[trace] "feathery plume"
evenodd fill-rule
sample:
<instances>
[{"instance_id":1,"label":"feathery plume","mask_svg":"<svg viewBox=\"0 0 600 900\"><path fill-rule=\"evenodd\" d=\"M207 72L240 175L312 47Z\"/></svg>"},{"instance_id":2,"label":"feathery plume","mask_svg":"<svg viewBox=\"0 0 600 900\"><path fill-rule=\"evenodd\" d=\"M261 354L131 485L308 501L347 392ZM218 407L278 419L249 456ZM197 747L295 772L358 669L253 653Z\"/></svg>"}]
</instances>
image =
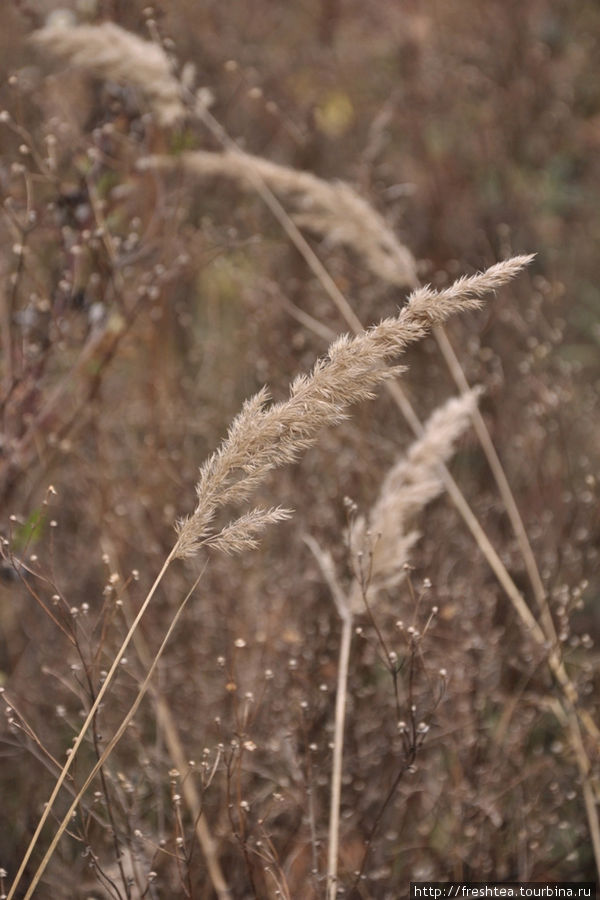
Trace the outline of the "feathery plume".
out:
<instances>
[{"instance_id":1,"label":"feathery plume","mask_svg":"<svg viewBox=\"0 0 600 900\"><path fill-rule=\"evenodd\" d=\"M476 389L458 397L452 398L434 412L425 424L423 433L390 470L384 479L378 497L367 518L359 517L352 523L350 531L350 546L353 555L361 553L363 559L369 559L370 582L367 594L370 600L380 589L393 587L403 578L403 567L413 546L421 535L410 527L417 513L444 491L444 485L440 465L452 455L456 442L467 428L481 391ZM356 611L361 608L362 591L356 580L351 590L350 607Z\"/></svg>"},{"instance_id":2,"label":"feathery plume","mask_svg":"<svg viewBox=\"0 0 600 900\"><path fill-rule=\"evenodd\" d=\"M388 361L401 354L408 344L424 337L429 330L460 310L477 308L484 294L501 286L515 276L531 260L532 256L519 256L494 265L482 273L460 279L448 288L440 291L425 286L414 292L397 316L386 319L356 337L342 336L331 345L327 356L318 360L310 374L300 376L292 383L288 400L267 406L268 394L265 388L245 403L222 444L201 467L197 487L197 504L193 514L177 524L178 538L175 554L189 556L206 543L212 533L211 525L219 507L246 500L272 469L296 460L300 453L312 445L323 426L339 423L346 417L349 406L372 396L375 388L384 381L399 374L402 367L388 367Z\"/></svg>"},{"instance_id":3,"label":"feathery plume","mask_svg":"<svg viewBox=\"0 0 600 900\"><path fill-rule=\"evenodd\" d=\"M106 22L100 25L49 25L33 33L31 40L46 53L55 59L83 70L96 77L130 85L139 91L162 126L172 126L183 118L185 111L181 96L180 85L172 73L168 57L158 44L146 41L111 22Z\"/></svg>"},{"instance_id":4,"label":"feathery plume","mask_svg":"<svg viewBox=\"0 0 600 900\"><path fill-rule=\"evenodd\" d=\"M395 285L413 287L417 286L416 263L410 251L399 242L380 214L347 183L340 181L328 182L308 172L298 170L240 151L219 153L203 151L189 151L176 157L162 156L149 156L139 161L139 168L172 169L179 166L200 177L223 176L234 180L247 190L254 190L257 176L275 193L288 198L296 209L291 215L297 225L322 236L333 246L343 245L352 249L365 261L371 271L379 277Z\"/></svg>"},{"instance_id":5,"label":"feathery plume","mask_svg":"<svg viewBox=\"0 0 600 900\"><path fill-rule=\"evenodd\" d=\"M259 536L268 526L290 518L293 514L292 510L279 507L264 509L257 507L235 519L217 533L206 538L203 545L207 548L231 554L254 549L259 546ZM184 540L179 543L179 557L193 556L196 551L193 544L187 551Z\"/></svg>"}]
</instances>

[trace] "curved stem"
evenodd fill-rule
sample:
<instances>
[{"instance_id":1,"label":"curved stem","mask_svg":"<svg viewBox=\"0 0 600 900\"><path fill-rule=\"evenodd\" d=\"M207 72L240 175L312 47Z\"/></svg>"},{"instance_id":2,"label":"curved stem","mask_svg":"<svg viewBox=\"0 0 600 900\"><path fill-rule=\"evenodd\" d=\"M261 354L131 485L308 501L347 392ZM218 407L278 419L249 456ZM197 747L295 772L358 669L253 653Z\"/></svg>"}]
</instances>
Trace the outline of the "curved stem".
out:
<instances>
[{"instance_id":1,"label":"curved stem","mask_svg":"<svg viewBox=\"0 0 600 900\"><path fill-rule=\"evenodd\" d=\"M148 688L156 667L187 603L194 591L202 576L201 572L176 612L133 703L114 736L108 744L77 794L62 821L42 861L39 866L25 895L23 900L30 900L57 845L80 801L95 777L102 768L104 764L123 735L136 712ZM140 618L143 611L172 558L174 551L172 551L144 604L132 626L128 637L133 636L133 630ZM120 661L121 651L115 660Z\"/></svg>"},{"instance_id":2,"label":"curved stem","mask_svg":"<svg viewBox=\"0 0 600 900\"><path fill-rule=\"evenodd\" d=\"M43 828L77 753L118 668L120 661L132 638L135 631L175 555L175 546L171 551L143 603L112 663L111 667L101 687L70 752L66 762L62 769L32 838L29 844L7 896L7 900L12 900ZM39 878L38 876L25 897L29 897ZM47 853L45 860L44 869L49 857ZM76 808L74 802L72 809Z\"/></svg>"}]
</instances>

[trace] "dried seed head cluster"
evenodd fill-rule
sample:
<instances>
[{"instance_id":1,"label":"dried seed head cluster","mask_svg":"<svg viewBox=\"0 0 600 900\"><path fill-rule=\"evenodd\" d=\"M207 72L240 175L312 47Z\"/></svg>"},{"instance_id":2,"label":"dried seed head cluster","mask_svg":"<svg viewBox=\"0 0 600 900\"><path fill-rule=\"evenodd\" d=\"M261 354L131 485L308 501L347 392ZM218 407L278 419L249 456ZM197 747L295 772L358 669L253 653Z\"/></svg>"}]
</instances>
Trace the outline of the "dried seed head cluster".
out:
<instances>
[{"instance_id":1,"label":"dried seed head cluster","mask_svg":"<svg viewBox=\"0 0 600 900\"><path fill-rule=\"evenodd\" d=\"M452 398L434 412L426 422L423 433L389 471L383 481L378 497L367 518L358 516L351 524L349 539L352 553L369 559L369 580L367 595L370 600L382 589L394 587L404 575L404 567L411 549L419 537L419 531L410 529L415 515L443 491L444 484L440 465L450 458L457 441L467 428L476 405L479 391L475 390L456 398ZM350 596L351 609L362 609L362 587L355 581Z\"/></svg>"},{"instance_id":2,"label":"dried seed head cluster","mask_svg":"<svg viewBox=\"0 0 600 900\"><path fill-rule=\"evenodd\" d=\"M346 417L348 406L370 397L378 384L400 373L398 367L388 368L388 361L401 354L407 345L424 337L430 329L460 310L477 308L484 294L505 284L530 262L532 256L518 256L497 264L480 274L459 279L447 289L438 292L427 286L414 291L397 317L385 319L357 337L342 336L331 345L327 356L318 361L309 375L298 377L291 386L289 400L267 406L268 395L265 388L248 401L232 424L227 437L221 446L201 467L197 489L198 503L192 515L178 523L178 538L175 554L180 557L191 556L210 540L214 540L210 527L218 509L227 504L246 500L271 469L294 461L301 452L313 444L322 426L338 423ZM240 540L240 531L236 528L236 540Z\"/></svg>"},{"instance_id":3,"label":"dried seed head cluster","mask_svg":"<svg viewBox=\"0 0 600 900\"><path fill-rule=\"evenodd\" d=\"M164 126L171 126L183 119L185 111L179 83L172 73L169 59L160 45L144 40L132 33L110 22L99 25L49 25L35 32L32 37L34 44L50 57L98 78L130 85L139 91L160 124Z\"/></svg>"},{"instance_id":4,"label":"dried seed head cluster","mask_svg":"<svg viewBox=\"0 0 600 900\"><path fill-rule=\"evenodd\" d=\"M416 263L410 251L400 243L381 215L348 184L340 181L329 182L310 173L274 163L268 160L239 151L220 153L201 151L190 151L175 158L167 156L154 156L143 158L139 163L139 168L170 169L181 167L198 177L222 176L237 181L244 189L255 190L257 177L275 193L290 200L294 209L292 216L297 225L324 237L329 245L350 247L377 277L401 287L413 287L417 286Z\"/></svg>"}]
</instances>

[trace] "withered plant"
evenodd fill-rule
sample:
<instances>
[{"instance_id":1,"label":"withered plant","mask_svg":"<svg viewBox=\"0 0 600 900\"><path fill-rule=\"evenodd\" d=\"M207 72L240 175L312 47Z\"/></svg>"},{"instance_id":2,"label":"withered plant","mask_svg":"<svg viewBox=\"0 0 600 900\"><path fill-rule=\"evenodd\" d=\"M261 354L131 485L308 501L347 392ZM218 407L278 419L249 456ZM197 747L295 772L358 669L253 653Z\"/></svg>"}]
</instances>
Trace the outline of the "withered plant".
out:
<instances>
[{"instance_id":1,"label":"withered plant","mask_svg":"<svg viewBox=\"0 0 600 900\"><path fill-rule=\"evenodd\" d=\"M192 61L183 2L169 12L78 7L78 16L58 10L45 22L25 4L17 4L21 41L2 95L2 369L0 673L5 715L2 739L5 802L0 821L0 889L4 896L359 898L401 896L411 879L590 879L600 864L597 710L590 583L594 527L593 416L568 430L569 403L597 409L576 390L577 369L561 354L568 325L560 315L561 292L542 259L513 253L511 229L463 263L423 244L416 200L400 237L384 198L412 196L410 186L381 186L391 172L379 163L403 98L392 95L369 120L360 167L333 168L316 148L352 132L352 102L333 91L301 126L272 69L259 89L256 70L210 51ZM404 38L417 54L431 52L427 29L413 9ZM339 19L322 3L319 36L326 48ZM415 194L427 190L414 154Z\"/></svg>"}]
</instances>

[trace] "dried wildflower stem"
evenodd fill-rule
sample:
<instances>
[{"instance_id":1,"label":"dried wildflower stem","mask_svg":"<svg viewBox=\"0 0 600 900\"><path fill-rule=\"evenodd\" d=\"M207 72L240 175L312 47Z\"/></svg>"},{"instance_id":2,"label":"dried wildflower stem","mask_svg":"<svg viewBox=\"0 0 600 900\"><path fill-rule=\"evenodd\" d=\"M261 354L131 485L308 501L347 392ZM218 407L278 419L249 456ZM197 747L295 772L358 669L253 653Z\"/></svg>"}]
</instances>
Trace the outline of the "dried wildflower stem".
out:
<instances>
[{"instance_id":1,"label":"dried wildflower stem","mask_svg":"<svg viewBox=\"0 0 600 900\"><path fill-rule=\"evenodd\" d=\"M155 704L158 725L162 732L168 752L174 766L182 775L181 787L183 796L193 821L197 838L205 859L208 872L218 900L229 900L231 894L220 864L216 843L202 810L202 806L193 777L187 777L189 769L175 720L167 702L156 685L149 683L148 690ZM137 654L145 670L149 670L152 664L151 653L141 632L138 630L134 632L133 643ZM131 623L127 620L127 629Z\"/></svg>"},{"instance_id":2,"label":"dried wildflower stem","mask_svg":"<svg viewBox=\"0 0 600 900\"><path fill-rule=\"evenodd\" d=\"M596 746L600 749L600 730L587 711L577 708L577 691L566 671L559 647L559 641L550 609L548 599L524 525L503 467L484 420L478 409L473 409L473 425L497 485L517 539L540 614L542 627L532 631L536 640L541 645L550 643L552 650L548 658L548 665L561 687L568 709L566 724L572 735L572 743L588 790L591 778L591 768L578 726L573 731L573 723L579 718L590 736L594 739ZM469 385L459 360L443 328L435 327L433 332L443 356L459 390L464 392L469 390ZM586 802L591 834L600 835L600 828L594 805ZM600 861L600 840L594 839L596 860ZM596 799L600 803L600 790L594 785ZM590 820L590 813L593 809L595 814Z\"/></svg>"},{"instance_id":3,"label":"dried wildflower stem","mask_svg":"<svg viewBox=\"0 0 600 900\"><path fill-rule=\"evenodd\" d=\"M150 685L151 680L161 657L189 600L193 594L202 576L204 569L197 578L174 615L144 680L140 687L133 703L116 732L107 745L105 749L78 792L63 819L32 879L24 898L28 900L33 894L53 854L60 839L67 828L74 812L91 784L124 734L129 724L136 713ZM173 558L171 554L155 584L156 586ZM16 879L8 895L7 900L13 895L17 883ZM116 663L119 664L124 646L116 657ZM227 893L222 896L228 900L231 894ZM51 808L49 802L47 809Z\"/></svg>"},{"instance_id":4,"label":"dried wildflower stem","mask_svg":"<svg viewBox=\"0 0 600 900\"><path fill-rule=\"evenodd\" d=\"M549 659L549 664L568 701L575 705L577 700L577 691L566 671L559 648L559 642L543 582L519 511L503 467L481 413L475 408L472 415L473 425L499 490L520 548L541 618L542 630L533 635L539 643L550 643L552 650ZM464 393L471 390L459 360L444 329L437 326L432 330L443 356L459 390ZM600 731L594 721L585 710L577 710L586 730L600 748Z\"/></svg>"},{"instance_id":5,"label":"dried wildflower stem","mask_svg":"<svg viewBox=\"0 0 600 900\"><path fill-rule=\"evenodd\" d=\"M201 802L192 777L186 777L189 767L179 737L178 731L170 709L165 699L157 691L155 699L158 721L163 733L170 756L175 766L182 775L181 788L187 806L194 823L195 833L203 853L210 878L218 900L231 900L232 895L222 870L217 850L217 846L202 810ZM149 690L154 693L152 685Z\"/></svg>"},{"instance_id":6,"label":"dried wildflower stem","mask_svg":"<svg viewBox=\"0 0 600 900\"><path fill-rule=\"evenodd\" d=\"M124 640L92 705L71 750L66 762L61 771L32 838L25 853L12 885L7 896L7 900L12 900L19 884L31 855L77 753L118 668L121 659L130 643L135 632L175 555L175 547L166 559L155 581L147 595ZM26 896L30 896L49 860L51 854L47 854L40 869ZM97 766L98 769L107 757L105 752ZM73 809L77 806L74 802Z\"/></svg>"},{"instance_id":7,"label":"dried wildflower stem","mask_svg":"<svg viewBox=\"0 0 600 900\"><path fill-rule=\"evenodd\" d=\"M11 723L17 728L36 746L38 752L33 754L45 764L50 770L52 766L60 772L61 765L45 746L32 726L20 710L11 696L7 694L4 688L0 686L0 698L12 710L10 718L16 717L16 721ZM72 788L68 785L68 789L72 791Z\"/></svg>"},{"instance_id":8,"label":"dried wildflower stem","mask_svg":"<svg viewBox=\"0 0 600 900\"><path fill-rule=\"evenodd\" d=\"M547 658L549 668L561 687L565 709L565 727L570 736L571 743L582 778L584 800L597 867L600 875L600 825L596 805L600 800L600 788L593 778L591 764L582 739L579 721L594 740L597 748L600 748L600 731L588 711L577 707L577 691L565 668L556 631L547 596L525 528L504 470L486 425L478 409L474 409L472 418L475 430L499 490L520 548L541 618L541 627L537 624L532 633L539 645L552 647ZM436 326L433 331L443 356L459 390L463 392L470 390L463 370L444 329ZM515 593L511 588L510 596L523 621L527 624L529 610L527 606L517 605Z\"/></svg>"}]
</instances>

